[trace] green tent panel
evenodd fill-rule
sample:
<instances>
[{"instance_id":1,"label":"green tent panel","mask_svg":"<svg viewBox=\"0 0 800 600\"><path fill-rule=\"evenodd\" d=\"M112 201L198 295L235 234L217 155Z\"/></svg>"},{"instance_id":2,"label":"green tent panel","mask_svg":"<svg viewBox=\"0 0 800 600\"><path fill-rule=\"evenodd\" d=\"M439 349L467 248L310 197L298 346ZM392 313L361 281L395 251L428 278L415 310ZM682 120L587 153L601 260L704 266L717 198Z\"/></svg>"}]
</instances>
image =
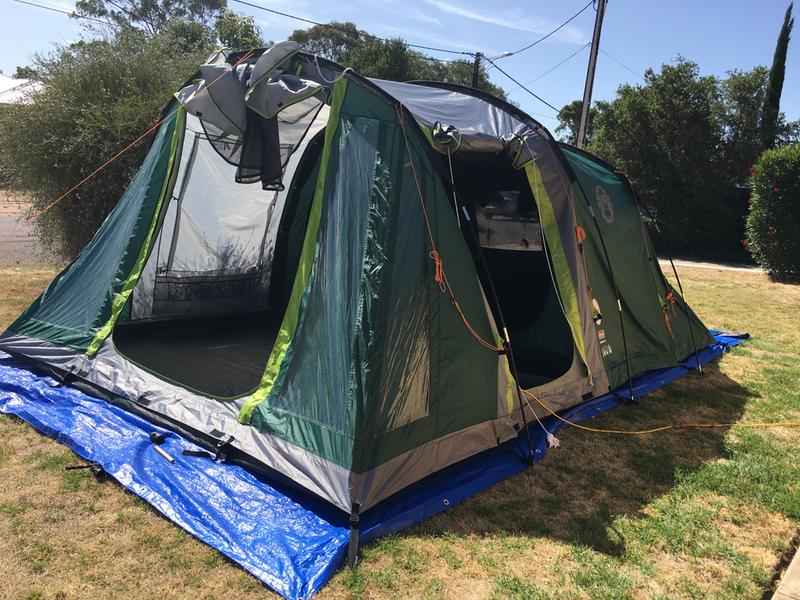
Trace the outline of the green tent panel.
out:
<instances>
[{"instance_id":1,"label":"green tent panel","mask_svg":"<svg viewBox=\"0 0 800 600\"><path fill-rule=\"evenodd\" d=\"M141 265L165 195L178 140L182 132L182 110L174 109L161 125L141 166L114 210L109 215L91 241L73 262L57 276L34 303L10 326L9 330L58 345L78 350L86 350L115 311L121 310L124 300L118 300L136 269Z\"/></svg>"},{"instance_id":2,"label":"green tent panel","mask_svg":"<svg viewBox=\"0 0 800 600\"><path fill-rule=\"evenodd\" d=\"M625 345L633 376L682 359L692 352L690 333L685 314L678 318L677 312L682 310L682 300L676 296L676 303L667 307L667 321L664 308L667 301L663 275L654 254L637 204L626 179L597 160L574 148L562 146L563 153L578 179L574 187L575 203L579 224L587 233L585 245L586 264L593 295L597 301L602 319L597 322L603 357L612 387L620 386L627 381ZM692 313L692 330L702 348L712 342L707 330ZM621 302L625 337L624 344L615 285Z\"/></svg>"}]
</instances>

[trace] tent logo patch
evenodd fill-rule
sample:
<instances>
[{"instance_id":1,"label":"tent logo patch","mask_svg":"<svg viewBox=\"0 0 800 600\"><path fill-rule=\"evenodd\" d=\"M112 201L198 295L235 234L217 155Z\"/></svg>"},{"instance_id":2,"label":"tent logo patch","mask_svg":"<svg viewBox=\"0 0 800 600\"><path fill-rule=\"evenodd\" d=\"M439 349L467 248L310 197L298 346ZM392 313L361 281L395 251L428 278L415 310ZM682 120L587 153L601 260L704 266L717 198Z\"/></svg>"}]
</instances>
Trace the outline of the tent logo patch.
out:
<instances>
[{"instance_id":1,"label":"tent logo patch","mask_svg":"<svg viewBox=\"0 0 800 600\"><path fill-rule=\"evenodd\" d=\"M595 190L596 202L598 208L601 216L606 223L611 224L614 219L614 208L611 199L603 187L598 185Z\"/></svg>"}]
</instances>

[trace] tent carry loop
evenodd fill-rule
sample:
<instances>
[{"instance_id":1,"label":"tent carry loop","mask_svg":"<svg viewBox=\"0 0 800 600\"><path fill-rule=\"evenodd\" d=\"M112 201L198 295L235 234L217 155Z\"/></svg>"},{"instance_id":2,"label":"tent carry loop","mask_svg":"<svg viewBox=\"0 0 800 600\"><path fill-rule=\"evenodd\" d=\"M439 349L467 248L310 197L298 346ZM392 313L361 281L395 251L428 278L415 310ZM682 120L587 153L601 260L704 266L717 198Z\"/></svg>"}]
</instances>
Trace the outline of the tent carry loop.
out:
<instances>
[{"instance_id":1,"label":"tent carry loop","mask_svg":"<svg viewBox=\"0 0 800 600\"><path fill-rule=\"evenodd\" d=\"M499 307L499 302L491 278L487 277L489 290L493 301L497 308L497 314L503 334L503 347L499 348L482 338L473 328L464 314L456 298L453 290L446 276L444 265L437 248L430 224L428 213L417 174L406 131L402 105L395 107L403 135L405 147L414 179L431 249L429 255L435 264L435 280L441 291L449 293L451 302L457 311L468 330L477 341L486 348L501 354L505 354L508 361L517 390L520 406L520 410L527 439L529 453L526 459L532 464L534 460L534 449L524 408L522 404L524 390L520 386L509 335ZM550 447L558 447L558 440L545 427L537 415L532 411L539 425L545 433ZM485 272L489 273L479 242L477 253ZM454 203L458 202L455 192L453 174L451 169L451 186L454 192ZM465 218L469 219L468 211L464 210ZM474 236L472 228L468 227Z\"/></svg>"},{"instance_id":2,"label":"tent carry loop","mask_svg":"<svg viewBox=\"0 0 800 600\"><path fill-rule=\"evenodd\" d=\"M686 317L693 349L695 356L697 368L699 373L703 374L702 364L700 360L691 319L689 315L689 309L680 280L671 253L668 253L668 258L679 289L679 292L683 300L683 310ZM618 175L625 179L630 188L640 214L642 209L646 211L648 216L652 221L657 233L661 234L661 230L656 219L648 207L641 200L627 173L620 170L614 170ZM668 295L667 300L672 304L677 302L671 291ZM663 280L669 289L671 287L662 273ZM665 311L665 316L669 328L669 322ZM670 334L672 332L670 327Z\"/></svg>"}]
</instances>

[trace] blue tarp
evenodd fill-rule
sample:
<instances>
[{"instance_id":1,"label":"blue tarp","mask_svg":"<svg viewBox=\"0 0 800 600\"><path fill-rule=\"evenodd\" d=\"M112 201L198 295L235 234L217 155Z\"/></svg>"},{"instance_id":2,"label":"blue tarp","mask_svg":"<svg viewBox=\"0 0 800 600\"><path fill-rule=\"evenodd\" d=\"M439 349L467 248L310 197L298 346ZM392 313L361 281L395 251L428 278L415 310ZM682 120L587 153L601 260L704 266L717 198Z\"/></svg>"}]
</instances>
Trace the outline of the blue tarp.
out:
<instances>
[{"instance_id":1,"label":"blue tarp","mask_svg":"<svg viewBox=\"0 0 800 600\"><path fill-rule=\"evenodd\" d=\"M110 476L153 506L157 511L208 545L214 547L286 598L306 598L318 591L344 562L348 538L348 516L321 500L261 479L240 467L203 458L182 456L182 449L200 449L187 440L104 401L28 371L22 364L0 352L0 412L16 415L45 434L65 444L82 458L99 463ZM523 436L461 462L422 480L361 515L361 543L413 525L455 504L528 467L523 458L527 453L527 438ZM639 397L678 379L696 364L693 355L682 365L637 377L633 392ZM619 405L619 396L608 394L567 410L562 415L570 421L584 420ZM726 349L741 342L743 338L714 332L717 342L699 353L704 364L722 355ZM148 435L155 430L167 436L163 448L177 461L172 465L155 452ZM540 427L530 428L538 461L544 456L548 444ZM564 425L551 417L542 421L551 433Z\"/></svg>"}]
</instances>

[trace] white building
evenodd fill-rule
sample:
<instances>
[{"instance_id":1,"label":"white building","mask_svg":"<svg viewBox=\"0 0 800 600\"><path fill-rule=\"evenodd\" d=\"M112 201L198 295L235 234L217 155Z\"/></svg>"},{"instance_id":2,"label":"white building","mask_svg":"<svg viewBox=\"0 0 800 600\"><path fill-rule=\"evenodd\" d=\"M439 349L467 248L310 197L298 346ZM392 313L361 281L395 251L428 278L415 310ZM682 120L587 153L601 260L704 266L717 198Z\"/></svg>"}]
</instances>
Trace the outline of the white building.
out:
<instances>
[{"instance_id":1,"label":"white building","mask_svg":"<svg viewBox=\"0 0 800 600\"><path fill-rule=\"evenodd\" d=\"M24 79L16 79L0 73L0 104L8 104L27 103L28 94L41 88L41 82Z\"/></svg>"}]
</instances>

